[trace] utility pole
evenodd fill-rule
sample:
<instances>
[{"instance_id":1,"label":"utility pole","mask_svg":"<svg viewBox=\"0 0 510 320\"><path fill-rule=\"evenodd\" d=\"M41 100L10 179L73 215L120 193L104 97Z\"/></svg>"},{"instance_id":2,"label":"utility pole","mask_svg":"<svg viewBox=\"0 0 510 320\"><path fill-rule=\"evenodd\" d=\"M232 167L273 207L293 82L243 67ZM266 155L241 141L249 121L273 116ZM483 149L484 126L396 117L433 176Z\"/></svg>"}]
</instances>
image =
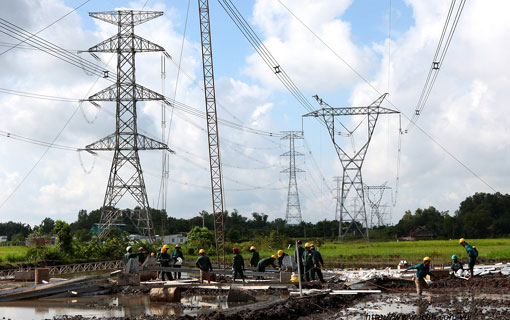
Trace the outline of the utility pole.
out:
<instances>
[{"instance_id":1,"label":"utility pole","mask_svg":"<svg viewBox=\"0 0 510 320\"><path fill-rule=\"evenodd\" d=\"M338 156L343 168L340 217L348 216L351 222L345 233L342 233L342 226L340 222L339 229L340 240L342 240L344 235L354 225L367 241L369 241L369 226L365 203L365 196L363 188L363 183L361 171L365 158L379 115L384 114L394 114L399 113L398 111L381 107L380 106L387 94L384 94L368 106L362 107L351 107L333 108L316 95L314 97L323 108L304 115L304 117L320 117L325 123ZM335 117L342 116L356 116L359 115L367 115L368 125L368 136L366 142L358 151L351 155L346 152L336 141L335 121ZM360 199L361 207L354 212L348 209L346 203L346 199L351 193L354 198ZM365 233L355 221L360 220L367 231Z\"/></svg>"},{"instance_id":2,"label":"utility pole","mask_svg":"<svg viewBox=\"0 0 510 320\"><path fill-rule=\"evenodd\" d=\"M211 183L214 221L216 246L217 262L220 266L220 256L222 256L223 266L227 265L226 264L224 242L225 242L224 225L224 207L222 177L219 139L215 92L212 45L210 25L209 4L208 0L198 0L200 24L202 55L204 87L208 136Z\"/></svg>"},{"instance_id":3,"label":"utility pole","mask_svg":"<svg viewBox=\"0 0 510 320\"><path fill-rule=\"evenodd\" d=\"M300 205L296 174L298 172L304 172L304 170L296 167L295 160L296 156L303 156L303 154L295 151L295 139L304 139L303 132L301 131L283 131L281 140L289 140L289 151L282 154L281 156L285 156L289 157L289 166L287 169L280 171L283 173L289 173L288 197L287 200L286 214L285 219L288 224L298 224L302 222L302 217Z\"/></svg>"},{"instance_id":4,"label":"utility pole","mask_svg":"<svg viewBox=\"0 0 510 320\"><path fill-rule=\"evenodd\" d=\"M133 223L138 232L152 241L154 240L154 230L144 181L138 151L143 150L169 150L167 145L138 133L137 128L137 101L164 100L164 96L157 93L136 83L135 70L135 52L165 51L162 47L134 34L134 27L138 25L163 15L164 12L120 10L107 12L93 12L88 14L93 18L116 25L118 29L117 34L90 48L89 52L100 52L117 53L117 67L116 82L86 99L91 102L104 101L116 102L116 125L115 132L85 147L88 152L103 151L114 151L112 163L101 215L101 227L98 236L102 239L108 236L114 224L122 219L125 213ZM133 197L137 204L134 210L120 210L116 208L125 194L129 194Z\"/></svg>"}]
</instances>

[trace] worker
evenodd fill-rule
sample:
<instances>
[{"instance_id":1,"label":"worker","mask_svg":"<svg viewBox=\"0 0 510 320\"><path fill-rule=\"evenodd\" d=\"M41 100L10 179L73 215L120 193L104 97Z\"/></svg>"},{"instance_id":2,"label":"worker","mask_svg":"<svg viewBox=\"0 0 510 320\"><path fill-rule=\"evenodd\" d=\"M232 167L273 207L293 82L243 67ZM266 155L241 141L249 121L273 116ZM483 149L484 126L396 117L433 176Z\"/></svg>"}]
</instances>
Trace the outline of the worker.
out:
<instances>
[{"instance_id":1,"label":"worker","mask_svg":"<svg viewBox=\"0 0 510 320\"><path fill-rule=\"evenodd\" d=\"M200 282L202 284L206 278L209 284L210 284L210 279L211 279L210 275L210 271L212 271L213 270L211 262L208 256L206 255L205 254L205 250L200 248L199 252L199 256L196 262L196 266L200 269Z\"/></svg>"},{"instance_id":2,"label":"worker","mask_svg":"<svg viewBox=\"0 0 510 320\"><path fill-rule=\"evenodd\" d=\"M127 264L131 258L138 258L140 254L139 252L135 253L132 252L132 248L133 247L129 246L127 247L126 248L126 253L124 257L125 264L127 265Z\"/></svg>"},{"instance_id":3,"label":"worker","mask_svg":"<svg viewBox=\"0 0 510 320\"><path fill-rule=\"evenodd\" d=\"M423 263L412 266L407 268L407 270L417 269L416 270L415 283L418 296L421 297L423 288L428 288L428 284L426 283L425 278L428 274L432 277L437 278L436 276L431 273L430 272L430 264L431 260L428 256L423 258Z\"/></svg>"},{"instance_id":4,"label":"worker","mask_svg":"<svg viewBox=\"0 0 510 320\"><path fill-rule=\"evenodd\" d=\"M454 253L451 258L452 259L451 268L452 273L456 273L459 270L463 270L463 265L460 261L459 262L457 257Z\"/></svg>"},{"instance_id":5,"label":"worker","mask_svg":"<svg viewBox=\"0 0 510 320\"><path fill-rule=\"evenodd\" d=\"M311 251L315 256L317 263L318 264L314 264L314 268L312 269L311 276L314 281L315 279L315 274L317 274L320 281L323 283L325 282L322 274L321 267L324 267L324 262L321 254L319 251L315 250L315 247L313 243L310 244Z\"/></svg>"},{"instance_id":6,"label":"worker","mask_svg":"<svg viewBox=\"0 0 510 320\"><path fill-rule=\"evenodd\" d=\"M478 251L475 247L470 245L466 242L464 238L460 238L462 239L459 239L459 244L463 246L465 249L469 257L468 263L468 267L470 272L470 276L467 278L471 279L473 277L474 273L474 267L476 263L476 260L478 256Z\"/></svg>"},{"instance_id":7,"label":"worker","mask_svg":"<svg viewBox=\"0 0 510 320\"><path fill-rule=\"evenodd\" d=\"M299 267L301 279L304 281L304 270L303 259L305 250L302 246L302 241L300 240L297 241L297 246L294 253L294 262L297 267L299 262Z\"/></svg>"},{"instance_id":8,"label":"worker","mask_svg":"<svg viewBox=\"0 0 510 320\"><path fill-rule=\"evenodd\" d=\"M269 257L263 259L258 262L257 268L257 272L265 272L265 268L271 265L272 266L275 268L277 268L275 265L276 255L271 255L273 256ZM259 279L263 277L257 277Z\"/></svg>"},{"instance_id":9,"label":"worker","mask_svg":"<svg viewBox=\"0 0 510 320\"><path fill-rule=\"evenodd\" d=\"M256 250L256 248L255 246L251 246L249 250L251 252L250 261L250 266L254 268L256 268L260 259L259 254Z\"/></svg>"},{"instance_id":10,"label":"worker","mask_svg":"<svg viewBox=\"0 0 510 320\"><path fill-rule=\"evenodd\" d=\"M177 244L171 254L171 258L173 261L173 267L176 268L181 268L181 265L184 260L184 258L183 254L181 250L181 246L178 244ZM181 279L181 272L174 272L174 278L177 279ZM176 263L178 262L178 258L182 259L180 263Z\"/></svg>"},{"instance_id":11,"label":"worker","mask_svg":"<svg viewBox=\"0 0 510 320\"><path fill-rule=\"evenodd\" d=\"M304 267L305 281L309 281L313 280L312 275L314 276L314 273L312 273L316 265L319 264L318 260L316 255L312 252L310 243L305 243L305 247L306 251L304 254L303 261Z\"/></svg>"},{"instance_id":12,"label":"worker","mask_svg":"<svg viewBox=\"0 0 510 320\"><path fill-rule=\"evenodd\" d=\"M169 246L165 244L161 249L160 253L157 259L157 260L160 264L161 267L170 267L171 257L168 253L167 251L169 247ZM160 274L160 280L165 280L165 275L167 276L168 280L172 281L173 280L172 273L170 272L161 271Z\"/></svg>"},{"instance_id":13,"label":"worker","mask_svg":"<svg viewBox=\"0 0 510 320\"><path fill-rule=\"evenodd\" d=\"M147 257L146 258L146 253L147 253L143 247L139 247L138 250L139 254L138 258L140 266L141 264L142 266L145 261Z\"/></svg>"},{"instance_id":14,"label":"worker","mask_svg":"<svg viewBox=\"0 0 510 320\"><path fill-rule=\"evenodd\" d=\"M233 276L233 282L234 282L238 275L242 280L243 284L245 283L245 277L243 271L245 266L244 264L244 260L237 247L236 246L233 250L234 255L232 264Z\"/></svg>"},{"instance_id":15,"label":"worker","mask_svg":"<svg viewBox=\"0 0 510 320\"><path fill-rule=\"evenodd\" d=\"M278 266L281 270L284 267L283 262L284 258L289 255L287 255L287 254L282 251L284 250L278 250L277 254L278 258L277 257L278 262Z\"/></svg>"}]
</instances>

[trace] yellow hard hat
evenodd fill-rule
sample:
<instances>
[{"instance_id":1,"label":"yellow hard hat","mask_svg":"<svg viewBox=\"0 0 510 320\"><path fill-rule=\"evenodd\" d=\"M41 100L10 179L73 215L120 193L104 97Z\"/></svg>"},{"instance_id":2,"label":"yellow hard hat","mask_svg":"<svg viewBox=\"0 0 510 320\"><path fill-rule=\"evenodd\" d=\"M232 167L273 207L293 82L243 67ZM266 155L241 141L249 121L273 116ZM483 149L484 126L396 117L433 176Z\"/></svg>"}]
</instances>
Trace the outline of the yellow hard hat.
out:
<instances>
[{"instance_id":1,"label":"yellow hard hat","mask_svg":"<svg viewBox=\"0 0 510 320\"><path fill-rule=\"evenodd\" d=\"M459 240L459 244L461 244L465 242L465 239L464 238L460 238Z\"/></svg>"},{"instance_id":2,"label":"yellow hard hat","mask_svg":"<svg viewBox=\"0 0 510 320\"><path fill-rule=\"evenodd\" d=\"M306 242L308 243L305 243L305 248L306 248L310 247L310 243Z\"/></svg>"},{"instance_id":3,"label":"yellow hard hat","mask_svg":"<svg viewBox=\"0 0 510 320\"><path fill-rule=\"evenodd\" d=\"M272 255L271 257L275 259L277 258L276 255Z\"/></svg>"},{"instance_id":4,"label":"yellow hard hat","mask_svg":"<svg viewBox=\"0 0 510 320\"><path fill-rule=\"evenodd\" d=\"M430 261L431 260L430 257L426 256L428 257L424 257L423 259L424 263L426 261Z\"/></svg>"},{"instance_id":5,"label":"yellow hard hat","mask_svg":"<svg viewBox=\"0 0 510 320\"><path fill-rule=\"evenodd\" d=\"M283 254L283 250L279 250L278 253L278 257L281 257Z\"/></svg>"},{"instance_id":6,"label":"yellow hard hat","mask_svg":"<svg viewBox=\"0 0 510 320\"><path fill-rule=\"evenodd\" d=\"M199 252L199 254L204 254L205 252L205 250L204 249L200 249Z\"/></svg>"},{"instance_id":7,"label":"yellow hard hat","mask_svg":"<svg viewBox=\"0 0 510 320\"><path fill-rule=\"evenodd\" d=\"M249 250L251 251L252 250L256 250L256 247L255 246L251 246Z\"/></svg>"},{"instance_id":8,"label":"yellow hard hat","mask_svg":"<svg viewBox=\"0 0 510 320\"><path fill-rule=\"evenodd\" d=\"M155 253L153 252L151 252L151 256L155 256Z\"/></svg>"},{"instance_id":9,"label":"yellow hard hat","mask_svg":"<svg viewBox=\"0 0 510 320\"><path fill-rule=\"evenodd\" d=\"M168 244L164 244L166 245L163 245L162 250L163 248L168 249L169 248Z\"/></svg>"}]
</instances>

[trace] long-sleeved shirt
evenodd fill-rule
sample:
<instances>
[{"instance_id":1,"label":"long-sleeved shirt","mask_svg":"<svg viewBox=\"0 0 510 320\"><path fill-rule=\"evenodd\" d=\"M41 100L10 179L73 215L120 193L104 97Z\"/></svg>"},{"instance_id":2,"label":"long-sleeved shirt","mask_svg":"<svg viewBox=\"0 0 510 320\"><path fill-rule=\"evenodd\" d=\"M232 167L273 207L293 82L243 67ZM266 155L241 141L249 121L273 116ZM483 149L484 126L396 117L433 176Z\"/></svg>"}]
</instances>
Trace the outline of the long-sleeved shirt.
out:
<instances>
[{"instance_id":1,"label":"long-sleeved shirt","mask_svg":"<svg viewBox=\"0 0 510 320\"><path fill-rule=\"evenodd\" d=\"M425 263L421 263L410 267L406 270L416 269L416 277L420 279L422 279L429 275L433 277L435 277L436 276L430 273L430 268Z\"/></svg>"},{"instance_id":2,"label":"long-sleeved shirt","mask_svg":"<svg viewBox=\"0 0 510 320\"><path fill-rule=\"evenodd\" d=\"M233 263L232 261L233 267L233 269L239 270L243 270L245 266L244 264L244 260L241 254L237 253L236 253L233 258Z\"/></svg>"},{"instance_id":3,"label":"long-sleeved shirt","mask_svg":"<svg viewBox=\"0 0 510 320\"><path fill-rule=\"evenodd\" d=\"M275 259L272 257L267 257L269 258L265 258L259 261L258 265L259 265L264 268L270 266L268 265L272 265L275 269L276 267L274 263L275 263Z\"/></svg>"},{"instance_id":4,"label":"long-sleeved shirt","mask_svg":"<svg viewBox=\"0 0 510 320\"><path fill-rule=\"evenodd\" d=\"M305 270L309 270L315 267L313 266L319 264L317 257L312 250L308 251L307 251L304 256L304 264Z\"/></svg>"},{"instance_id":5,"label":"long-sleeved shirt","mask_svg":"<svg viewBox=\"0 0 510 320\"><path fill-rule=\"evenodd\" d=\"M253 250L250 259L250 264L252 267L256 267L260 259L259 254L257 251Z\"/></svg>"},{"instance_id":6,"label":"long-sleeved shirt","mask_svg":"<svg viewBox=\"0 0 510 320\"><path fill-rule=\"evenodd\" d=\"M454 261L452 261L451 268L451 270L455 272L459 270L463 270L463 265L460 261L456 260Z\"/></svg>"},{"instance_id":7,"label":"long-sleeved shirt","mask_svg":"<svg viewBox=\"0 0 510 320\"><path fill-rule=\"evenodd\" d=\"M184 258L183 254L181 250L178 250L174 249L171 254L171 257L175 262L179 256L183 261L184 259Z\"/></svg>"},{"instance_id":8,"label":"long-sleeved shirt","mask_svg":"<svg viewBox=\"0 0 510 320\"><path fill-rule=\"evenodd\" d=\"M324 262L322 256L320 252L314 249L314 250L311 251L317 256L317 260L319 261L322 266L324 266Z\"/></svg>"},{"instance_id":9,"label":"long-sleeved shirt","mask_svg":"<svg viewBox=\"0 0 510 320\"><path fill-rule=\"evenodd\" d=\"M465 247L466 251L469 256L470 257L474 257L475 259L478 255L477 251L470 245L466 243L464 247Z\"/></svg>"},{"instance_id":10,"label":"long-sleeved shirt","mask_svg":"<svg viewBox=\"0 0 510 320\"><path fill-rule=\"evenodd\" d=\"M139 257L141 253L129 253L129 252L125 254L124 258L126 265L130 259L133 258L137 258Z\"/></svg>"},{"instance_id":11,"label":"long-sleeved shirt","mask_svg":"<svg viewBox=\"0 0 510 320\"><path fill-rule=\"evenodd\" d=\"M212 271L212 265L210 261L209 257L204 254L197 258L196 265L200 270L205 271Z\"/></svg>"},{"instance_id":12,"label":"long-sleeved shirt","mask_svg":"<svg viewBox=\"0 0 510 320\"><path fill-rule=\"evenodd\" d=\"M282 256L277 258L278 260L278 267L281 268L282 268L283 260L287 254L285 253L283 253Z\"/></svg>"},{"instance_id":13,"label":"long-sleeved shirt","mask_svg":"<svg viewBox=\"0 0 510 320\"><path fill-rule=\"evenodd\" d=\"M164 252L159 254L157 261L161 263L159 264L163 267L169 267L170 265L171 256L166 251Z\"/></svg>"},{"instance_id":14,"label":"long-sleeved shirt","mask_svg":"<svg viewBox=\"0 0 510 320\"><path fill-rule=\"evenodd\" d=\"M302 247L297 246L294 252L294 261L297 265L298 262L302 267L303 265L303 260L305 251L306 250Z\"/></svg>"}]
</instances>

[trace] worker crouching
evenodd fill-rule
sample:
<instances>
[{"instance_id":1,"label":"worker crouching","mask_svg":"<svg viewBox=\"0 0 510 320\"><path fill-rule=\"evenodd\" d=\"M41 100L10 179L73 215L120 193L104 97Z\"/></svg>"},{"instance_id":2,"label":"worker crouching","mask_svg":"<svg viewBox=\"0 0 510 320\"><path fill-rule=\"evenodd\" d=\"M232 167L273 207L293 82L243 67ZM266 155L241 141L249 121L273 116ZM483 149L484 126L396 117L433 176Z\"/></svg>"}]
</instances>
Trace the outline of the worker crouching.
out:
<instances>
[{"instance_id":1,"label":"worker crouching","mask_svg":"<svg viewBox=\"0 0 510 320\"><path fill-rule=\"evenodd\" d=\"M436 276L431 273L430 272L430 264L431 260L429 257L425 257L424 259L423 257L423 263L412 266L407 269L408 270L416 269L415 283L418 296L421 297L423 288L428 288L428 284L426 283L425 278L428 274L432 277L437 278Z\"/></svg>"}]
</instances>

